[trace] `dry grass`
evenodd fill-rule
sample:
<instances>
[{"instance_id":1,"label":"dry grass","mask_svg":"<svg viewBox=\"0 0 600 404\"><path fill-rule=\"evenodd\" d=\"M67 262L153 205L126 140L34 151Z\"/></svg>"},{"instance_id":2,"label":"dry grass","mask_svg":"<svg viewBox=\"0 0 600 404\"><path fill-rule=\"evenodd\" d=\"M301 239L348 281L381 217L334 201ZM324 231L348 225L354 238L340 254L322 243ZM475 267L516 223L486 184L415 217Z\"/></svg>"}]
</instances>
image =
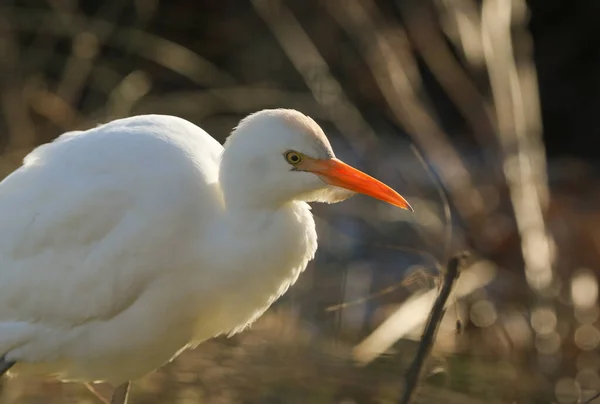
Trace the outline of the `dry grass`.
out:
<instances>
[{"instance_id":1,"label":"dry grass","mask_svg":"<svg viewBox=\"0 0 600 404\"><path fill-rule=\"evenodd\" d=\"M412 328L391 336L391 348L366 367L354 366L352 349L418 295L432 288L442 262L456 249L471 249L475 264L489 268L493 276L451 301L418 402L503 403L571 402L599 390L597 298L577 299L594 291L599 260L597 192L588 192L585 202L573 197L572 187L595 189L595 178L579 165L568 165L558 187L550 190L548 164L544 154L537 82L526 25L527 11L524 0L307 1L257 0L247 3L129 1L28 0L0 2L0 178L12 171L32 148L70 129L87 127L118 117L149 112L175 114L197 122L222 141L242 115L267 107L292 107L312 115L323 124L340 155L384 179L409 197L417 213L411 221L365 199L334 207L316 207L321 243L320 255L297 286L251 330L230 340L219 339L205 344L134 385L133 403L395 402L400 395L402 375L415 351L423 314ZM5 403L95 402L83 386L17 378L5 386ZM405 281L415 274L425 274L420 281ZM345 302L357 302L332 310L326 308ZM588 203L591 209L580 210L577 203Z\"/></svg>"}]
</instances>

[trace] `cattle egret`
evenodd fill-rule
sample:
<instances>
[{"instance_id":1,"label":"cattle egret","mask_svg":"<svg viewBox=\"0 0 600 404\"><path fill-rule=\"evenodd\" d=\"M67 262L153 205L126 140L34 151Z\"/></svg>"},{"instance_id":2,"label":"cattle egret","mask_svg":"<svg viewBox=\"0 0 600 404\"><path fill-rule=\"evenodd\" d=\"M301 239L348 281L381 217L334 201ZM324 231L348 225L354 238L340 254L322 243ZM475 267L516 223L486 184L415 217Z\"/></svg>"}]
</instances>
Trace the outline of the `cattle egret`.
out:
<instances>
[{"instance_id":1,"label":"cattle egret","mask_svg":"<svg viewBox=\"0 0 600 404\"><path fill-rule=\"evenodd\" d=\"M317 237L308 202L339 202L359 192L404 209L412 209L403 197L384 184L338 160L321 128L310 118L294 110L277 109L259 111L242 120L223 146L191 122L173 116L147 115L116 120L85 131L67 132L51 143L39 147L26 156L22 166L0 182L0 373L48 375L63 380L91 382L105 381L119 387L163 365L187 347L217 335L237 333L253 322L294 283L316 252Z\"/></svg>"}]
</instances>

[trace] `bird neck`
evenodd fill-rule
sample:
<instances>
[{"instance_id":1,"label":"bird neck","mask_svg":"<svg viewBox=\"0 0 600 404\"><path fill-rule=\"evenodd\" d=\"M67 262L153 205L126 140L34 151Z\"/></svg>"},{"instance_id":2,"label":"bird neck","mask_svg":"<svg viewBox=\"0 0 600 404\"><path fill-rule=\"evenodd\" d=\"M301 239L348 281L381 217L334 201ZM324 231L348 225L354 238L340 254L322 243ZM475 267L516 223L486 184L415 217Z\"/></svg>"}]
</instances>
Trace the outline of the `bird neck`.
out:
<instances>
[{"instance_id":1,"label":"bird neck","mask_svg":"<svg viewBox=\"0 0 600 404\"><path fill-rule=\"evenodd\" d=\"M252 204L239 204L233 203L226 206L227 238L235 239L237 245L259 244L273 248L278 244L286 243L292 248L298 248L305 237L315 232L315 223L308 204L300 201L293 201L272 206L259 206Z\"/></svg>"},{"instance_id":2,"label":"bird neck","mask_svg":"<svg viewBox=\"0 0 600 404\"><path fill-rule=\"evenodd\" d=\"M258 214L259 216L263 213L268 216L269 214L285 212L290 206L290 201L283 198L278 198L277 193L268 187L264 187L259 183L254 183L251 181L241 181L236 177L233 181L226 177L220 180L221 191L225 208L233 217L238 212L246 213L251 212Z\"/></svg>"},{"instance_id":3,"label":"bird neck","mask_svg":"<svg viewBox=\"0 0 600 404\"><path fill-rule=\"evenodd\" d=\"M290 202L275 209L236 208L227 210L226 245L235 246L231 253L224 257L224 270L262 281L269 279L273 282L282 281L290 276L296 277L313 257L317 247L317 238L314 220L310 211L310 207L304 202Z\"/></svg>"},{"instance_id":4,"label":"bird neck","mask_svg":"<svg viewBox=\"0 0 600 404\"><path fill-rule=\"evenodd\" d=\"M208 281L204 270L197 273L202 277L199 283L208 288L202 293L203 300L209 293L212 308L220 314L211 316L215 320L209 324L202 322L200 334L236 333L253 321L262 313L295 282L308 263L314 256L317 246L317 239L314 221L308 205L303 202L291 202L276 209L235 208L226 210L224 223L220 226L221 236L212 238L206 247L210 249L207 253L211 256L219 274ZM225 254L215 254L214 251L223 250L223 246L229 246L229 251Z\"/></svg>"}]
</instances>

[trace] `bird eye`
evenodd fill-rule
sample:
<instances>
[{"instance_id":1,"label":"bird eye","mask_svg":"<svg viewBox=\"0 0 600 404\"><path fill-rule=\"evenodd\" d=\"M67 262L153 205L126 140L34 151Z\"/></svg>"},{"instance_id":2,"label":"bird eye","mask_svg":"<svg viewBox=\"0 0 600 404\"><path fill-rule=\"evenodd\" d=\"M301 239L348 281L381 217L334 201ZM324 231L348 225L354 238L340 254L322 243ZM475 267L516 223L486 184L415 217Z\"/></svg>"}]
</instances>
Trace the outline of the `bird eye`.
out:
<instances>
[{"instance_id":1,"label":"bird eye","mask_svg":"<svg viewBox=\"0 0 600 404\"><path fill-rule=\"evenodd\" d=\"M297 165L301 163L302 161L302 156L300 153L293 151L287 151L284 156L287 161L287 162L293 165Z\"/></svg>"}]
</instances>

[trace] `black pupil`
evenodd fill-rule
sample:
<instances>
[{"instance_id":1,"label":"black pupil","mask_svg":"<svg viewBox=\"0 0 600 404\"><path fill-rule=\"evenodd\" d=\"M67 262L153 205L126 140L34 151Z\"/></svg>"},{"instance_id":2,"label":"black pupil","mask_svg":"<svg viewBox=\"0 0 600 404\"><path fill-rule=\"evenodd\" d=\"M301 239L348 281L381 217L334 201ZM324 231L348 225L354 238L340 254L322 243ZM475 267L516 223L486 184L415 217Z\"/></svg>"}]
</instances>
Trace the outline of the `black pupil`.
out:
<instances>
[{"instance_id":1,"label":"black pupil","mask_svg":"<svg viewBox=\"0 0 600 404\"><path fill-rule=\"evenodd\" d=\"M290 156L290 160L294 163L297 163L299 161L299 157L295 154L293 154Z\"/></svg>"}]
</instances>

